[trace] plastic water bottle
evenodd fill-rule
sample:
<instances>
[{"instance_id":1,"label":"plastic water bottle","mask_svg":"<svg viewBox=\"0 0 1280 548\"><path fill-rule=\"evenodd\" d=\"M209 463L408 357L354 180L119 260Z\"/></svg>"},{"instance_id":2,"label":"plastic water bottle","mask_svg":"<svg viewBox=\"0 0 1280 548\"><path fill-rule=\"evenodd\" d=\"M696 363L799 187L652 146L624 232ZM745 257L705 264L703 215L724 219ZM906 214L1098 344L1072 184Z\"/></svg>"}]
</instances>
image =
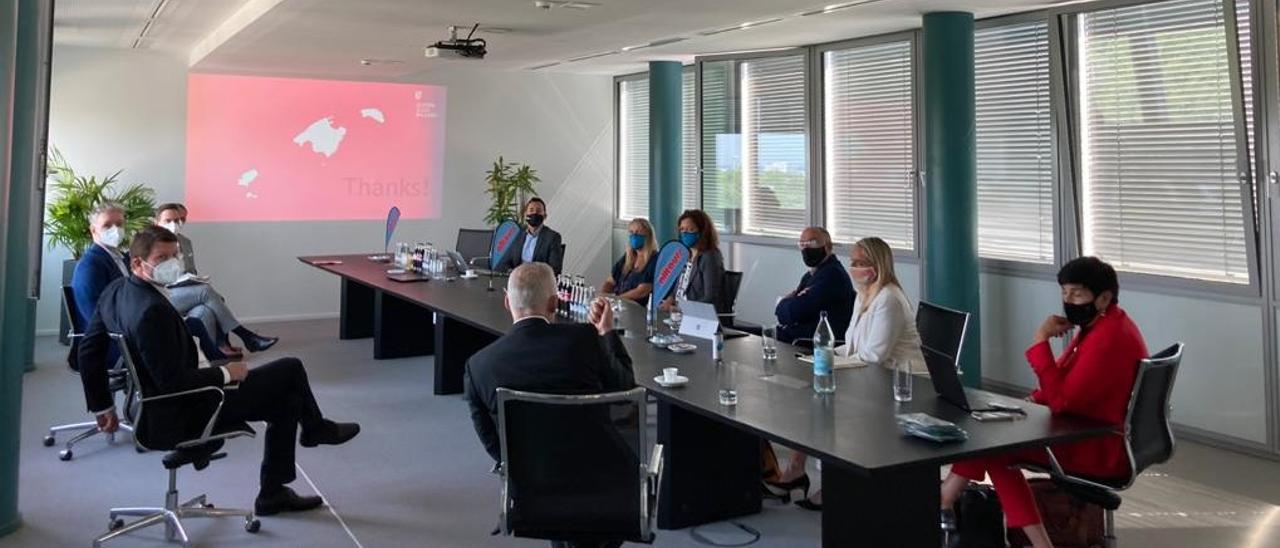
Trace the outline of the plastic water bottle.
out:
<instances>
[{"instance_id":1,"label":"plastic water bottle","mask_svg":"<svg viewBox=\"0 0 1280 548\"><path fill-rule=\"evenodd\" d=\"M724 336L721 327L717 326L713 337L712 352L712 360L717 365L721 364L723 360Z\"/></svg>"},{"instance_id":2,"label":"plastic water bottle","mask_svg":"<svg viewBox=\"0 0 1280 548\"><path fill-rule=\"evenodd\" d=\"M814 335L813 388L816 393L823 394L835 393L836 388L833 371L834 363L834 337L828 320L826 311L821 311L818 326Z\"/></svg>"}]
</instances>

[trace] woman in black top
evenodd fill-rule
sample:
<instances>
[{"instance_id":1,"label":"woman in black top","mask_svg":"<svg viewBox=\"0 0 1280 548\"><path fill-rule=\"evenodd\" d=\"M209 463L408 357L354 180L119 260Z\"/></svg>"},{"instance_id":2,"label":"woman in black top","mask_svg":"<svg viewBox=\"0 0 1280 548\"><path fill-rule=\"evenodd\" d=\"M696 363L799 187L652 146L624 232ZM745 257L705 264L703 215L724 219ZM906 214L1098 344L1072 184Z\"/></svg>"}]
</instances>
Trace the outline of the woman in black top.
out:
<instances>
[{"instance_id":1,"label":"woman in black top","mask_svg":"<svg viewBox=\"0 0 1280 548\"><path fill-rule=\"evenodd\" d=\"M711 218L702 210L687 210L678 218L678 227L680 239L692 252L690 260L682 276L671 295L668 295L663 303L663 310L670 310L679 298L713 304L718 312L727 312L730 307L724 300L722 285L725 270L723 257L718 247L719 242L717 231Z\"/></svg>"},{"instance_id":2,"label":"woman in black top","mask_svg":"<svg viewBox=\"0 0 1280 548\"><path fill-rule=\"evenodd\" d=\"M611 277L602 284L601 292L614 295L631 300L643 306L647 306L652 289L654 279L657 250L652 226L645 218L635 218L628 225L629 236L626 252L613 266Z\"/></svg>"}]
</instances>

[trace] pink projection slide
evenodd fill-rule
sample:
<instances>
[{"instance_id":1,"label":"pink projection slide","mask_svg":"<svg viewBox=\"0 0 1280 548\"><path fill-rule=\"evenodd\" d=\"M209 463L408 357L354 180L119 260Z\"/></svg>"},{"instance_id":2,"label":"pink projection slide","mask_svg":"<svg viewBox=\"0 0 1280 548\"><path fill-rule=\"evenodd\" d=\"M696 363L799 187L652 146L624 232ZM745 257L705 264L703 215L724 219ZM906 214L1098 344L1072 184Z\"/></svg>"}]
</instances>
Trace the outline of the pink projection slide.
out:
<instances>
[{"instance_id":1,"label":"pink projection slide","mask_svg":"<svg viewBox=\"0 0 1280 548\"><path fill-rule=\"evenodd\" d=\"M194 220L205 222L333 220L382 220L391 206L398 206L406 219L437 218L441 208L446 92L442 86L294 79L203 74L190 74L188 81L186 201Z\"/></svg>"}]
</instances>

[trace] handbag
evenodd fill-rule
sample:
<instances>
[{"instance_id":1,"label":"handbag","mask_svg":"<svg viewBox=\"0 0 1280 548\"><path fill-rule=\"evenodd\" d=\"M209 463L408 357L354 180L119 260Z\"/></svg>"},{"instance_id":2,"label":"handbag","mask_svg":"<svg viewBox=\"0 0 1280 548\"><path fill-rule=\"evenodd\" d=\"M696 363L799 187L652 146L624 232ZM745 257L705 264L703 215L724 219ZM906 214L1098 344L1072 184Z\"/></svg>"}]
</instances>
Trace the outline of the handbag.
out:
<instances>
[{"instance_id":1,"label":"handbag","mask_svg":"<svg viewBox=\"0 0 1280 548\"><path fill-rule=\"evenodd\" d=\"M1038 478L1030 480L1029 484L1049 537L1056 548L1099 548L1105 545L1104 511L1100 506L1075 498L1048 479ZM1008 537L1012 546L1030 546L1030 541L1020 529L1009 529Z\"/></svg>"}]
</instances>

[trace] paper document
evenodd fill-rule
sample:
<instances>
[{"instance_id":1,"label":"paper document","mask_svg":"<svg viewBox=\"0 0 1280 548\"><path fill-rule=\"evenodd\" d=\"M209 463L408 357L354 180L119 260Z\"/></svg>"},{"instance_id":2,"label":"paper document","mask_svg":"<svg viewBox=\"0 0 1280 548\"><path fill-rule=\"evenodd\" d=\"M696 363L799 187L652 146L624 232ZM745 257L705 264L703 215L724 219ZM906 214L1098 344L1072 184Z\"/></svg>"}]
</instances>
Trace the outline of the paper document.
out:
<instances>
[{"instance_id":1,"label":"paper document","mask_svg":"<svg viewBox=\"0 0 1280 548\"><path fill-rule=\"evenodd\" d=\"M862 367L869 365L855 357L846 357L836 353L834 357L833 367L836 369L842 369ZM803 362L812 364L814 360L812 355L799 357L798 359Z\"/></svg>"},{"instance_id":2,"label":"paper document","mask_svg":"<svg viewBox=\"0 0 1280 548\"><path fill-rule=\"evenodd\" d=\"M173 283L165 286L169 288L182 287L197 284L204 284L209 282L209 276L204 276L188 273L184 273L178 280Z\"/></svg>"}]
</instances>

